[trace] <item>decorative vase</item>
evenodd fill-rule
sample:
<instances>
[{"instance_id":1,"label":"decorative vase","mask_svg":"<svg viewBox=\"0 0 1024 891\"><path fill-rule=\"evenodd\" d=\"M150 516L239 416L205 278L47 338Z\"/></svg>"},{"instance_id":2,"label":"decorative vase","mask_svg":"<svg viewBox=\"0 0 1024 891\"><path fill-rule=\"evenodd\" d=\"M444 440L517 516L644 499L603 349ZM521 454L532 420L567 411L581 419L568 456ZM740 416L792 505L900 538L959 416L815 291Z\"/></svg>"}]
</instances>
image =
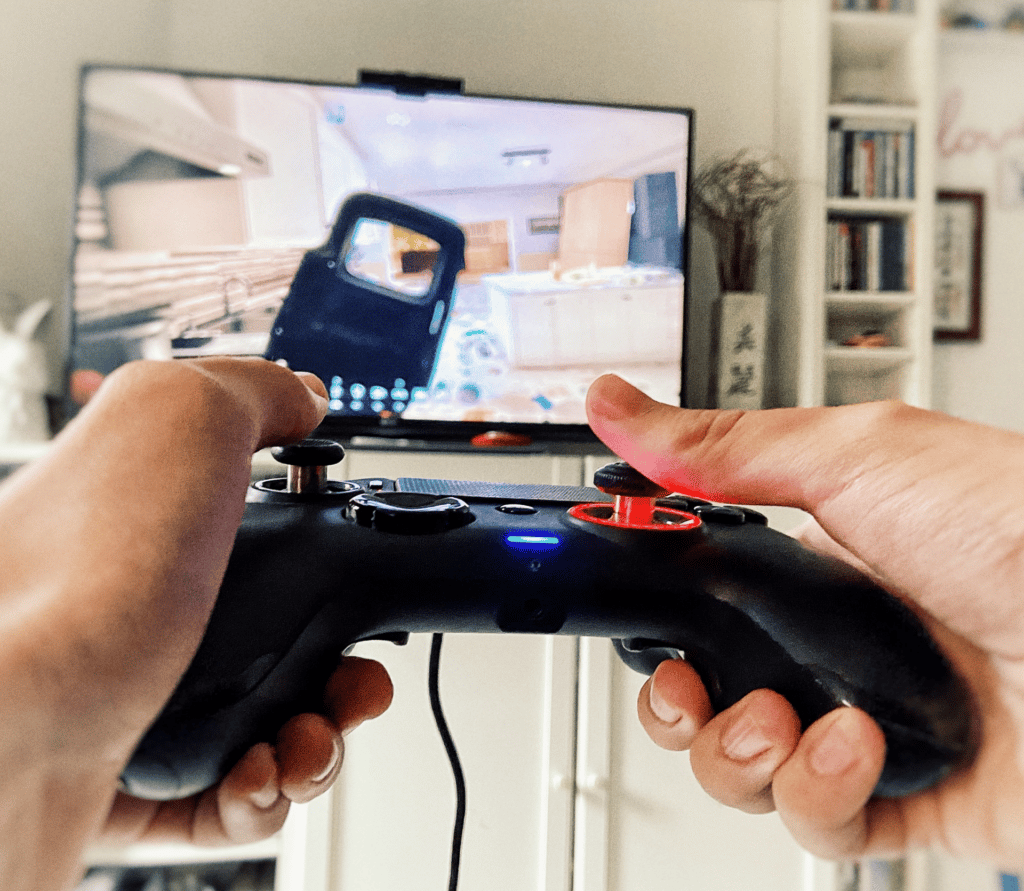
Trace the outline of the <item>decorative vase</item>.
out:
<instances>
[{"instance_id":1,"label":"decorative vase","mask_svg":"<svg viewBox=\"0 0 1024 891\"><path fill-rule=\"evenodd\" d=\"M713 402L718 408L739 409L761 409L764 403L764 374L767 328L767 298L763 293L725 292L718 298L715 315L715 355L713 364L712 385Z\"/></svg>"}]
</instances>

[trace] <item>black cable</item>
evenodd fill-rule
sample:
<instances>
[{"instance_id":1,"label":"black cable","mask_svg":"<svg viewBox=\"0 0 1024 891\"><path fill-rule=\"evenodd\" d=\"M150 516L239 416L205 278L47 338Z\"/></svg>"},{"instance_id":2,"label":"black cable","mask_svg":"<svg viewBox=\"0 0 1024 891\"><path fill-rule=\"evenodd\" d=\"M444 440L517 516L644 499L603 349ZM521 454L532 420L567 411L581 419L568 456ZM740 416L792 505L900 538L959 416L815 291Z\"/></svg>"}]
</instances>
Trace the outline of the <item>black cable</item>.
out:
<instances>
[{"instance_id":1,"label":"black cable","mask_svg":"<svg viewBox=\"0 0 1024 891\"><path fill-rule=\"evenodd\" d=\"M456 812L453 831L448 891L456 891L459 873L462 841L466 810L466 787L460 760L441 707L439 687L439 672L441 647L443 635L435 632L432 636L429 665L429 690L431 709L452 769L456 790Z\"/></svg>"}]
</instances>

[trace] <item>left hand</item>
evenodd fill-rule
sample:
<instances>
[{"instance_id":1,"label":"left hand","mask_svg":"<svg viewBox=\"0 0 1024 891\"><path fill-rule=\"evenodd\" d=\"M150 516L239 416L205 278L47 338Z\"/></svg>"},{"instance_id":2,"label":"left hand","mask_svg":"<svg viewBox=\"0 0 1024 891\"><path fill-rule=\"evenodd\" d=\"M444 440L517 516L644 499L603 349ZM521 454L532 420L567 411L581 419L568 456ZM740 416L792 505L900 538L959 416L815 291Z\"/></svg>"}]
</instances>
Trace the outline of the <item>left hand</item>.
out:
<instances>
[{"instance_id":1,"label":"left hand","mask_svg":"<svg viewBox=\"0 0 1024 891\"><path fill-rule=\"evenodd\" d=\"M142 800L119 792L114 800L100 839L104 843L120 845L141 841L158 842L172 841L206 845L242 844L266 838L281 828L292 802L304 804L330 788L340 770L344 748L344 737L364 721L378 716L390 705L392 690L390 679L379 663L358 657L344 657L329 681L325 693L325 714L302 714L290 720L279 732L274 746L264 742L254 746L216 787L185 799L165 802Z\"/></svg>"},{"instance_id":2,"label":"left hand","mask_svg":"<svg viewBox=\"0 0 1024 891\"><path fill-rule=\"evenodd\" d=\"M284 726L274 746L256 746L216 790L177 804L151 805L117 795L118 776L192 660L212 611L242 515L255 450L303 439L327 413L323 383L263 360L212 359L195 361L131 363L113 372L42 457L17 473L0 488L0 775L0 886L21 891L63 888L76 878L83 849L105 827L120 838L173 836L211 843L250 840L270 834L281 825L290 800L304 800L327 787L340 759L340 734L386 708L391 685L378 665L346 660L328 685L325 716L301 716Z\"/></svg>"}]
</instances>

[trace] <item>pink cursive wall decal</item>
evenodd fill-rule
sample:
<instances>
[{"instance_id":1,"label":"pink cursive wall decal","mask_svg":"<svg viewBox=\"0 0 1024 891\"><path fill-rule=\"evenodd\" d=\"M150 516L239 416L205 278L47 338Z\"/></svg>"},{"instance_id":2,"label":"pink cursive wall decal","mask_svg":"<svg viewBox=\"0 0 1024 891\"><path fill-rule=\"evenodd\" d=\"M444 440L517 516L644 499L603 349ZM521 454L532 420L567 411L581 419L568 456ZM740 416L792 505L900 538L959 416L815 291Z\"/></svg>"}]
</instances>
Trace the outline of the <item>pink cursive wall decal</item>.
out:
<instances>
[{"instance_id":1,"label":"pink cursive wall decal","mask_svg":"<svg viewBox=\"0 0 1024 891\"><path fill-rule=\"evenodd\" d=\"M963 91L957 87L948 92L941 105L938 126L938 150L942 158L949 158L958 155L971 155L981 151L998 152L1009 142L1015 139L1024 139L1024 118L1017 124L998 134L991 131L960 126L959 120L963 106Z\"/></svg>"}]
</instances>

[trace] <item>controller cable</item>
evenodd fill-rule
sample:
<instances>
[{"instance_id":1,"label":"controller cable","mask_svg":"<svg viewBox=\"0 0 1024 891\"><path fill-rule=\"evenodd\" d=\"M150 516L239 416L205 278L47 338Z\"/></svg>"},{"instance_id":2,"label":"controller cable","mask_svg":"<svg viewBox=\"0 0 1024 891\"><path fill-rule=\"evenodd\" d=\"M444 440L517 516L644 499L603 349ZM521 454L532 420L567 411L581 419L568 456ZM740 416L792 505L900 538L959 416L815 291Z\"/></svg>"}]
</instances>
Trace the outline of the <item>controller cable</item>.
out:
<instances>
[{"instance_id":1,"label":"controller cable","mask_svg":"<svg viewBox=\"0 0 1024 891\"><path fill-rule=\"evenodd\" d=\"M429 691L431 710L451 766L456 789L456 811L452 841L448 891L456 891L458 882L462 842L466 810L466 786L461 765L456 748L441 707L439 687L439 672L441 648L443 634L435 632L432 636L429 664Z\"/></svg>"}]
</instances>

